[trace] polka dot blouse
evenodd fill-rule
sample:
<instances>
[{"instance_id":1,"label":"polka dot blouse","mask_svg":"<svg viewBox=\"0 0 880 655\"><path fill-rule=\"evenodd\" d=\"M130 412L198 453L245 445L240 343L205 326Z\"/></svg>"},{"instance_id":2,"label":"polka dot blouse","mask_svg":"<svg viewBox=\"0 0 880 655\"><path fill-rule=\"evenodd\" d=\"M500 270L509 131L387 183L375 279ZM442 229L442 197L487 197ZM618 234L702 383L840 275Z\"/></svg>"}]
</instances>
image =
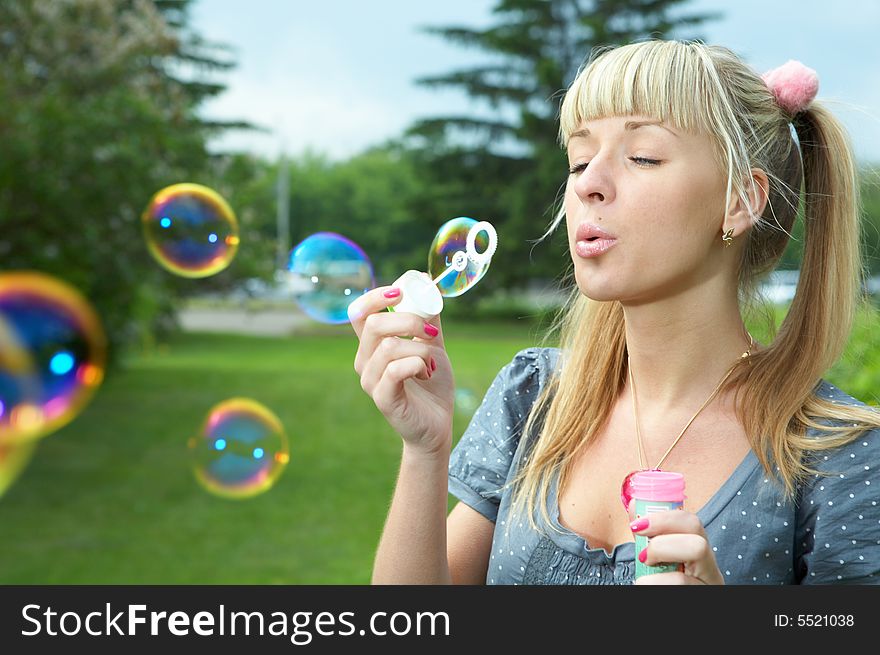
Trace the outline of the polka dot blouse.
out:
<instances>
[{"instance_id":1,"label":"polka dot blouse","mask_svg":"<svg viewBox=\"0 0 880 655\"><path fill-rule=\"evenodd\" d=\"M726 584L880 584L880 441L880 430L871 430L845 446L819 455L817 469L831 474L812 478L801 487L797 504L785 500L779 486L767 476L752 450L722 486L698 513ZM532 404L553 371L559 353L555 348L533 348L521 351L499 372L454 450L449 465L449 492L496 524L486 583L491 584L633 584L634 541L617 544L610 554L602 548L591 548L583 538L559 523L556 479L552 482L547 506L555 528L541 533L530 529L527 521L509 521L510 488L501 489L514 472L522 454L521 430ZM816 389L820 395L840 404L866 406L823 380Z\"/></svg>"}]
</instances>

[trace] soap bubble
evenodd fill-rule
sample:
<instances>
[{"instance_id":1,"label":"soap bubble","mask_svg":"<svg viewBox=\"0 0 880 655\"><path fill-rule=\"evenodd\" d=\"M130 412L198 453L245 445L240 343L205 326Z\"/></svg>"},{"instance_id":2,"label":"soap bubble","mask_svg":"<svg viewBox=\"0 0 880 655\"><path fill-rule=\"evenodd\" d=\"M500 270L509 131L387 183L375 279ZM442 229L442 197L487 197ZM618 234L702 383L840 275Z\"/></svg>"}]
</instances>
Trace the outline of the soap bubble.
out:
<instances>
[{"instance_id":1,"label":"soap bubble","mask_svg":"<svg viewBox=\"0 0 880 655\"><path fill-rule=\"evenodd\" d=\"M473 415L479 404L479 399L474 392L466 388L459 387L455 389L454 400L455 411L463 416L469 417Z\"/></svg>"},{"instance_id":2,"label":"soap bubble","mask_svg":"<svg viewBox=\"0 0 880 655\"><path fill-rule=\"evenodd\" d=\"M0 444L9 445L45 436L73 420L88 402L103 379L106 353L106 339L97 315L82 295L73 287L48 275L34 272L0 273Z\"/></svg>"},{"instance_id":3,"label":"soap bubble","mask_svg":"<svg viewBox=\"0 0 880 655\"><path fill-rule=\"evenodd\" d=\"M282 473L289 460L288 442L282 424L275 414L258 402L244 398L233 398L222 402L211 409L202 426L198 435L190 438L188 445L193 458L194 472L197 480L207 491L218 496L237 499L253 497L270 489Z\"/></svg>"},{"instance_id":4,"label":"soap bubble","mask_svg":"<svg viewBox=\"0 0 880 655\"><path fill-rule=\"evenodd\" d=\"M341 324L349 321L347 310L352 301L375 286L373 267L365 252L355 243L344 236L331 232L320 232L307 237L291 251L288 261L289 281L296 301L306 314L315 320L331 324Z\"/></svg>"},{"instance_id":5,"label":"soap bubble","mask_svg":"<svg viewBox=\"0 0 880 655\"><path fill-rule=\"evenodd\" d=\"M30 443L13 444L4 444L0 443L0 497L2 497L7 490L19 477L30 461L36 448L36 442L28 442Z\"/></svg>"},{"instance_id":6,"label":"soap bubble","mask_svg":"<svg viewBox=\"0 0 880 655\"><path fill-rule=\"evenodd\" d=\"M435 279L453 264L456 252L467 252L468 232L479 222L469 217L459 217L450 220L443 224L436 234L429 250L428 271L431 277ZM443 297L457 297L469 290L484 276L489 267L489 261L477 263L469 257L463 271L452 270L436 282ZM483 253L490 247L489 233L482 231L477 234L474 243L476 253Z\"/></svg>"},{"instance_id":7,"label":"soap bubble","mask_svg":"<svg viewBox=\"0 0 880 655\"><path fill-rule=\"evenodd\" d=\"M156 260L169 271L180 276L192 278L202 278L218 273L227 267L235 256L239 243L239 232L237 220L233 211L224 199L215 191L205 186L189 183L182 183L166 187L155 194L142 215L142 224L148 248Z\"/></svg>"}]
</instances>

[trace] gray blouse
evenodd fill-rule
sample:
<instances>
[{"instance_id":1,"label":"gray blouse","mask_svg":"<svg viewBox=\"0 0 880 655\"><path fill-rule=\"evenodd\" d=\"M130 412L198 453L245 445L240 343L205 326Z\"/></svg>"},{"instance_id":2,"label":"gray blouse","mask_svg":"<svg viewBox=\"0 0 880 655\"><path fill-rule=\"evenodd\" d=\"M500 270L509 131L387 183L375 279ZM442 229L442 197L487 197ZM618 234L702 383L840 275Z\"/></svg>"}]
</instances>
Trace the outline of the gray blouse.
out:
<instances>
[{"instance_id":1,"label":"gray blouse","mask_svg":"<svg viewBox=\"0 0 880 655\"><path fill-rule=\"evenodd\" d=\"M880 429L868 431L846 446L825 453L813 466L832 475L816 476L800 487L797 503L784 500L780 485L767 476L752 450L717 492L698 512L726 584L880 584L880 452ZM532 348L521 351L499 372L452 453L449 468L449 492L496 524L487 576L488 584L633 584L634 542L618 543L611 552L589 546L583 538L560 524L557 497L557 479L552 480L547 505L555 530L533 531L526 520L510 521L511 487L507 487L527 444L519 436L532 404L553 373L559 352L556 348ZM867 406L821 379L816 392L839 404Z\"/></svg>"}]
</instances>

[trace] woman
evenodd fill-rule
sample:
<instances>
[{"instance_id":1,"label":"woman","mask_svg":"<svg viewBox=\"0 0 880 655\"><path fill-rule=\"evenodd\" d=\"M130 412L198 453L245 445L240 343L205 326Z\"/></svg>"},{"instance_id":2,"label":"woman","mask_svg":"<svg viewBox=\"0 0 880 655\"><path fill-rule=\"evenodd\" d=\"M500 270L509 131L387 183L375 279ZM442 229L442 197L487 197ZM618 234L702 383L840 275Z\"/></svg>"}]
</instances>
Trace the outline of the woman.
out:
<instances>
[{"instance_id":1,"label":"woman","mask_svg":"<svg viewBox=\"0 0 880 655\"><path fill-rule=\"evenodd\" d=\"M820 379L844 350L859 299L860 256L857 188L853 156L842 127L813 97L818 84L814 73L794 61L761 78L727 49L677 41L648 41L602 52L582 70L562 101L560 134L570 165L563 207L548 233L565 218L576 285L561 324L560 348L528 348L501 370L450 458L454 382L438 318L427 323L411 314L381 312L400 300L400 290L383 287L363 296L351 307L352 324L361 341L354 364L364 388L404 441L400 475L375 562L375 583L632 584L634 561L681 563L680 571L639 577L638 584L724 584L875 583L880 581L880 456L880 414ZM758 280L776 266L787 244L802 190L806 227L802 268L797 293L774 341L757 344L745 328L742 312L756 311ZM682 511L662 512L635 523L621 500L622 482L634 471L653 467L685 474L687 499ZM635 531L652 538L648 547L635 554L633 536ZM447 489L461 500L446 518Z\"/></svg>"}]
</instances>

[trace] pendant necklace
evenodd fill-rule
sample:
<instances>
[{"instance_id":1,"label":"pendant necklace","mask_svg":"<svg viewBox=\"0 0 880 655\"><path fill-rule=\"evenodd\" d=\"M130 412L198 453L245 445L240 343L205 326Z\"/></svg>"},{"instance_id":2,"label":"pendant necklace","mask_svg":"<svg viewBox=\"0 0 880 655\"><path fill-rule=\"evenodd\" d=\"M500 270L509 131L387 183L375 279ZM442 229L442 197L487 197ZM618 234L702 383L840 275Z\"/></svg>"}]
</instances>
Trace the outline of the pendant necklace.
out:
<instances>
[{"instance_id":1,"label":"pendant necklace","mask_svg":"<svg viewBox=\"0 0 880 655\"><path fill-rule=\"evenodd\" d=\"M690 425L715 396L725 381L733 371L739 362L734 363L709 397L688 422L659 461L655 467L649 469L646 464L640 431L635 389L629 355L627 356L627 362L633 405L633 411L636 428L640 469L633 471L626 476L621 487L621 500L627 512L632 498L632 478L636 473L650 470L659 471L662 464ZM750 356L754 342L751 334L747 333L750 341L748 350L741 355L740 359L744 359Z\"/></svg>"}]
</instances>

